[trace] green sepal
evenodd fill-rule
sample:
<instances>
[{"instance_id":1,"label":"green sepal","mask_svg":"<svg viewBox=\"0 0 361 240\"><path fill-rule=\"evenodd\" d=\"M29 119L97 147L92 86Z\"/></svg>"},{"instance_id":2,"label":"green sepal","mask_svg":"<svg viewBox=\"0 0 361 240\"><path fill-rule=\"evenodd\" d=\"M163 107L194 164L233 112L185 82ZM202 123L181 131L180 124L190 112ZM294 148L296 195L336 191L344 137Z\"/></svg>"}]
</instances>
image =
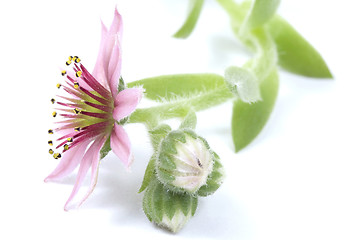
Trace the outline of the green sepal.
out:
<instances>
[{"instance_id":1,"label":"green sepal","mask_svg":"<svg viewBox=\"0 0 361 240\"><path fill-rule=\"evenodd\" d=\"M118 87L118 92L119 92L125 89L126 87L126 85L122 77L122 75L119 80Z\"/></svg>"},{"instance_id":2,"label":"green sepal","mask_svg":"<svg viewBox=\"0 0 361 240\"><path fill-rule=\"evenodd\" d=\"M207 92L213 91L225 85L223 77L216 74L212 74L207 73L203 74L185 74L167 75L148 78L128 83L128 87L132 87L141 86L145 89L145 97L152 100L161 101L172 101L177 100L180 98L188 98L195 95L200 95Z\"/></svg>"},{"instance_id":3,"label":"green sepal","mask_svg":"<svg viewBox=\"0 0 361 240\"><path fill-rule=\"evenodd\" d=\"M209 175L206 185L203 186L198 190L197 195L200 196L205 197L210 195L214 193L220 187L223 182L224 176L224 170L222 164L220 163L220 159L218 155L217 154L213 152L214 158L213 172Z\"/></svg>"},{"instance_id":4,"label":"green sepal","mask_svg":"<svg viewBox=\"0 0 361 240\"><path fill-rule=\"evenodd\" d=\"M157 150L159 145L162 140L163 139L167 136L170 131L172 130L170 126L166 124L161 124L151 130L148 131L148 132L150 135L151 142L154 149Z\"/></svg>"},{"instance_id":5,"label":"green sepal","mask_svg":"<svg viewBox=\"0 0 361 240\"><path fill-rule=\"evenodd\" d=\"M155 178L155 164L156 156L154 153L149 161L144 175L142 184L138 192L139 193L143 192L148 186L151 181L151 180Z\"/></svg>"},{"instance_id":6,"label":"green sepal","mask_svg":"<svg viewBox=\"0 0 361 240\"><path fill-rule=\"evenodd\" d=\"M197 122L197 118L195 112L192 110L190 110L183 120L179 128L182 129L190 129L194 130L196 127Z\"/></svg>"},{"instance_id":7,"label":"green sepal","mask_svg":"<svg viewBox=\"0 0 361 240\"><path fill-rule=\"evenodd\" d=\"M183 226L195 212L197 207L197 197L184 193L177 193L170 191L166 188L160 182L153 178L144 194L143 201L143 209L146 215L151 222L154 222L162 227L164 227L169 230L175 232L179 231ZM175 219L182 222L173 221L171 220L179 214L183 214L185 217Z\"/></svg>"},{"instance_id":8,"label":"green sepal","mask_svg":"<svg viewBox=\"0 0 361 240\"><path fill-rule=\"evenodd\" d=\"M189 4L190 6L189 7L190 11L189 12L186 20L182 26L173 36L173 37L178 38L186 38L192 33L193 29L194 29L199 17L203 6L204 0L190 0Z\"/></svg>"},{"instance_id":9,"label":"green sepal","mask_svg":"<svg viewBox=\"0 0 361 240\"><path fill-rule=\"evenodd\" d=\"M279 83L277 69L275 68L267 78L262 82L261 86L261 94L263 100L253 104L244 103L244 102L240 100L236 100L233 105L232 126L232 134L233 140L235 147L235 151L237 152L246 146L260 133L267 121L273 109L277 96Z\"/></svg>"},{"instance_id":10,"label":"green sepal","mask_svg":"<svg viewBox=\"0 0 361 240\"><path fill-rule=\"evenodd\" d=\"M276 44L279 57L279 65L290 72L305 76L317 78L332 78L332 75L327 65L324 60L314 47L303 38L288 22L279 16L275 16L267 25L270 33L272 36Z\"/></svg>"},{"instance_id":11,"label":"green sepal","mask_svg":"<svg viewBox=\"0 0 361 240\"><path fill-rule=\"evenodd\" d=\"M100 151L100 160L104 158L111 150L110 141L110 135L104 144Z\"/></svg>"}]
</instances>

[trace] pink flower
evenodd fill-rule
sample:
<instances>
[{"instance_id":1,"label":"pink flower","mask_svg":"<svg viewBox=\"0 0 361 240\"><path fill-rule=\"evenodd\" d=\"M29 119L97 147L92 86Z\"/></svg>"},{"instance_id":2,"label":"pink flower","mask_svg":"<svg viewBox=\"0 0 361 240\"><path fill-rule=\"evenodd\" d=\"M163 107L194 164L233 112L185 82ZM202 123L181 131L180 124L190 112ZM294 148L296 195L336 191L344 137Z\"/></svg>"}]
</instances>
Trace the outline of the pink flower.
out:
<instances>
[{"instance_id":1,"label":"pink flower","mask_svg":"<svg viewBox=\"0 0 361 240\"><path fill-rule=\"evenodd\" d=\"M57 122L58 127L48 133L60 135L55 152L52 148L48 151L57 159L61 157L59 164L51 174L46 178L45 182L62 178L70 173L79 165L76 182L64 209L68 209L70 203L79 190L89 169L91 169L91 184L86 194L80 202L78 206L82 204L92 192L96 184L100 157L100 151L109 139L111 148L124 164L128 167L131 161L130 142L127 134L122 126L118 122L126 117L134 111L142 96L143 88L130 88L118 91L121 66L121 53L122 21L121 15L115 10L114 18L109 31L102 22L102 38L97 61L92 75L80 62L80 57L70 57L66 63L71 70L61 71L66 83L62 85L58 84L58 88L65 90L65 95L58 96L59 100L52 99L52 104L57 104L59 113L53 112L54 117L59 116L64 118ZM49 145L53 145L53 141L49 141Z\"/></svg>"}]
</instances>

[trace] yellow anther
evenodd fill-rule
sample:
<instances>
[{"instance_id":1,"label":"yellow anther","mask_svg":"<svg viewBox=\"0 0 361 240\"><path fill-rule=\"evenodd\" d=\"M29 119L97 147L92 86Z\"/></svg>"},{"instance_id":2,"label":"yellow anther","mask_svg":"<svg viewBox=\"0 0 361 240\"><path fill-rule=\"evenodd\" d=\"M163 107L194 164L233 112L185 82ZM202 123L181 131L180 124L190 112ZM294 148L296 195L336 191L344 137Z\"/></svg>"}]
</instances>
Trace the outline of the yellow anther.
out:
<instances>
[{"instance_id":1,"label":"yellow anther","mask_svg":"<svg viewBox=\"0 0 361 240\"><path fill-rule=\"evenodd\" d=\"M80 127L75 127L74 130L78 132L80 131Z\"/></svg>"},{"instance_id":2,"label":"yellow anther","mask_svg":"<svg viewBox=\"0 0 361 240\"><path fill-rule=\"evenodd\" d=\"M64 151L68 150L69 148L69 147L66 143L64 146Z\"/></svg>"},{"instance_id":3,"label":"yellow anther","mask_svg":"<svg viewBox=\"0 0 361 240\"><path fill-rule=\"evenodd\" d=\"M73 61L76 63L78 63L82 60L80 58L76 57L77 58Z\"/></svg>"},{"instance_id":4,"label":"yellow anther","mask_svg":"<svg viewBox=\"0 0 361 240\"><path fill-rule=\"evenodd\" d=\"M52 156L56 159L57 159L61 158L61 154L60 153L56 153Z\"/></svg>"},{"instance_id":5,"label":"yellow anther","mask_svg":"<svg viewBox=\"0 0 361 240\"><path fill-rule=\"evenodd\" d=\"M61 86L61 84L59 83L55 86L59 89Z\"/></svg>"},{"instance_id":6,"label":"yellow anther","mask_svg":"<svg viewBox=\"0 0 361 240\"><path fill-rule=\"evenodd\" d=\"M53 104L55 103L55 99L53 97L51 100L52 105Z\"/></svg>"},{"instance_id":7,"label":"yellow anther","mask_svg":"<svg viewBox=\"0 0 361 240\"><path fill-rule=\"evenodd\" d=\"M77 88L75 89L79 88L79 83L78 82L74 82L74 88Z\"/></svg>"},{"instance_id":8,"label":"yellow anther","mask_svg":"<svg viewBox=\"0 0 361 240\"><path fill-rule=\"evenodd\" d=\"M55 152L51 149L49 149L49 154L53 154Z\"/></svg>"},{"instance_id":9,"label":"yellow anther","mask_svg":"<svg viewBox=\"0 0 361 240\"><path fill-rule=\"evenodd\" d=\"M53 146L53 141L51 140L49 140L48 143L50 146Z\"/></svg>"},{"instance_id":10,"label":"yellow anther","mask_svg":"<svg viewBox=\"0 0 361 240\"><path fill-rule=\"evenodd\" d=\"M73 142L73 138L70 137L68 138L67 139L68 142Z\"/></svg>"},{"instance_id":11,"label":"yellow anther","mask_svg":"<svg viewBox=\"0 0 361 240\"><path fill-rule=\"evenodd\" d=\"M68 58L70 62L71 61L73 60L73 56L69 56Z\"/></svg>"},{"instance_id":12,"label":"yellow anther","mask_svg":"<svg viewBox=\"0 0 361 240\"><path fill-rule=\"evenodd\" d=\"M81 110L77 108L73 109L73 111L76 115L77 114L81 113Z\"/></svg>"},{"instance_id":13,"label":"yellow anther","mask_svg":"<svg viewBox=\"0 0 361 240\"><path fill-rule=\"evenodd\" d=\"M76 77L80 77L82 75L82 71L77 71L76 73Z\"/></svg>"},{"instance_id":14,"label":"yellow anther","mask_svg":"<svg viewBox=\"0 0 361 240\"><path fill-rule=\"evenodd\" d=\"M52 114L53 117L56 117L57 115L58 114L54 111Z\"/></svg>"},{"instance_id":15,"label":"yellow anther","mask_svg":"<svg viewBox=\"0 0 361 240\"><path fill-rule=\"evenodd\" d=\"M66 75L67 72L64 70L62 71L61 72L62 77L63 76Z\"/></svg>"},{"instance_id":16,"label":"yellow anther","mask_svg":"<svg viewBox=\"0 0 361 240\"><path fill-rule=\"evenodd\" d=\"M52 129L49 129L48 132L49 134L53 134L54 133Z\"/></svg>"},{"instance_id":17,"label":"yellow anther","mask_svg":"<svg viewBox=\"0 0 361 240\"><path fill-rule=\"evenodd\" d=\"M73 62L70 60L68 61L66 61L66 65L68 66Z\"/></svg>"}]
</instances>

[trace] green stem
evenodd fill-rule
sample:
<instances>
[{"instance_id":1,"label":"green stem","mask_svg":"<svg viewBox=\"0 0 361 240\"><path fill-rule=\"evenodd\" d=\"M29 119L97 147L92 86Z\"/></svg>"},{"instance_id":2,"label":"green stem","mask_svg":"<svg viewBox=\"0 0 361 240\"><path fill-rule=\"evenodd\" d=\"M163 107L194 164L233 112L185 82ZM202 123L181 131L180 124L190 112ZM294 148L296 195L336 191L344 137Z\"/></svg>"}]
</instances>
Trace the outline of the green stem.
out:
<instances>
[{"instance_id":1,"label":"green stem","mask_svg":"<svg viewBox=\"0 0 361 240\"><path fill-rule=\"evenodd\" d=\"M212 91L198 95L193 96L187 99L176 101L153 107L137 109L134 113L130 116L129 123L143 123L149 126L156 126L159 121L173 118L184 117L188 114L190 107L195 111L200 111L220 104L234 97L234 96L229 90L226 85L223 85L218 88Z\"/></svg>"}]
</instances>

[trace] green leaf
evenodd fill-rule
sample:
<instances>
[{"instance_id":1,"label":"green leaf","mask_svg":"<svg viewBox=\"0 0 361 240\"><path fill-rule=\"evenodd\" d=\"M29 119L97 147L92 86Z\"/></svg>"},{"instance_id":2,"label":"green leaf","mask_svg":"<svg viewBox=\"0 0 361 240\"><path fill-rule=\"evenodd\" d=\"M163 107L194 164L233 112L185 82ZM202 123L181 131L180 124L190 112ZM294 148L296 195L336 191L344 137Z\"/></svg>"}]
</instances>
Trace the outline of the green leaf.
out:
<instances>
[{"instance_id":1,"label":"green leaf","mask_svg":"<svg viewBox=\"0 0 361 240\"><path fill-rule=\"evenodd\" d=\"M128 83L128 87L142 86L146 91L145 96L150 99L160 101L169 101L181 98L203 93L219 88L225 84L222 76L215 74L204 73L206 74L185 74L167 75L148 78Z\"/></svg>"},{"instance_id":2,"label":"green leaf","mask_svg":"<svg viewBox=\"0 0 361 240\"><path fill-rule=\"evenodd\" d=\"M110 139L110 135L104 144L100 151L100 159L103 159L109 152L110 150L111 152Z\"/></svg>"},{"instance_id":3,"label":"green leaf","mask_svg":"<svg viewBox=\"0 0 361 240\"><path fill-rule=\"evenodd\" d=\"M278 89L279 84L278 79L277 69L275 68L267 78L262 82L261 86L261 94L263 100L253 104L249 104L244 102L240 100L236 100L233 105L232 128L232 134L233 140L235 147L236 152L237 152L246 146L260 133L267 121L272 111L277 97Z\"/></svg>"},{"instance_id":4,"label":"green leaf","mask_svg":"<svg viewBox=\"0 0 361 240\"><path fill-rule=\"evenodd\" d=\"M148 186L151 181L155 178L155 163L156 157L154 153L150 160L147 166L144 176L142 184L138 192L139 193L143 192Z\"/></svg>"},{"instance_id":5,"label":"green leaf","mask_svg":"<svg viewBox=\"0 0 361 240\"><path fill-rule=\"evenodd\" d=\"M253 29L261 26L267 22L267 21L273 17L279 5L280 1L281 0L254 0L253 3L252 7L249 13L248 18L247 24L250 29Z\"/></svg>"},{"instance_id":6,"label":"green leaf","mask_svg":"<svg viewBox=\"0 0 361 240\"><path fill-rule=\"evenodd\" d=\"M303 38L289 23L279 16L275 16L267 25L272 36L276 44L279 57L279 65L285 69L291 72L301 75L310 77L321 78L332 78L332 75L324 60L314 47Z\"/></svg>"},{"instance_id":7,"label":"green leaf","mask_svg":"<svg viewBox=\"0 0 361 240\"><path fill-rule=\"evenodd\" d=\"M181 124L179 128L182 129L192 129L194 130L196 126L197 122L197 118L195 112L192 110L191 109L184 119Z\"/></svg>"},{"instance_id":8,"label":"green leaf","mask_svg":"<svg viewBox=\"0 0 361 240\"><path fill-rule=\"evenodd\" d=\"M173 37L178 38L187 38L192 32L197 22L203 6L204 0L190 0L189 4L189 8L190 10L186 20L182 26L173 36Z\"/></svg>"}]
</instances>

